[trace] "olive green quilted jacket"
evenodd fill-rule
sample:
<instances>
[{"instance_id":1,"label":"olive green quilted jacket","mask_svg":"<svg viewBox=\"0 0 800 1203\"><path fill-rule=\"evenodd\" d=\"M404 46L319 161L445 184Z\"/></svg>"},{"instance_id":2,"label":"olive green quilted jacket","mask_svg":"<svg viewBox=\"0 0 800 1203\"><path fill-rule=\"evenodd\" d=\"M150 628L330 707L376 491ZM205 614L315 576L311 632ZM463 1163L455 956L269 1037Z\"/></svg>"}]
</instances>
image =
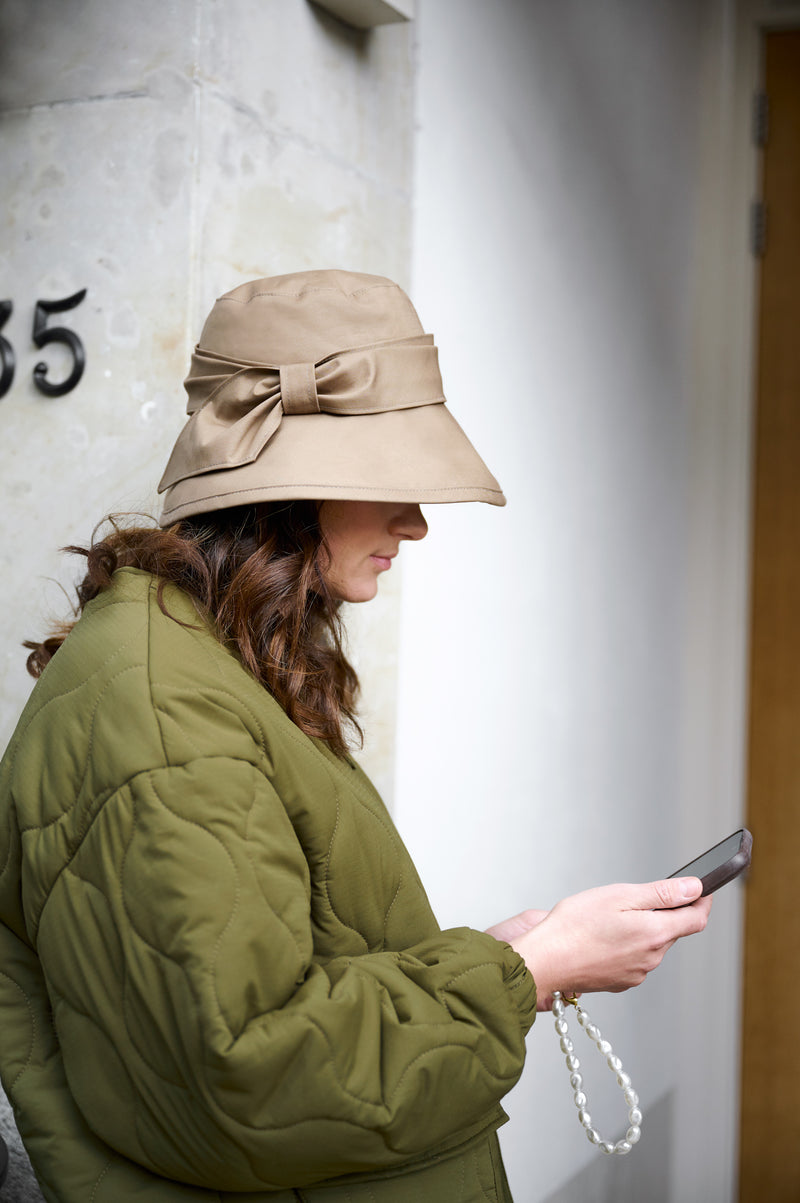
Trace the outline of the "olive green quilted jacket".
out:
<instances>
[{"instance_id":1,"label":"olive green quilted jacket","mask_svg":"<svg viewBox=\"0 0 800 1203\"><path fill-rule=\"evenodd\" d=\"M187 597L167 586L168 618L158 608L153 577L125 568L86 611L35 687L0 769L0 1074L45 1196L52 1203L256 1203L392 1203L403 1200L467 1203L508 1199L494 1131L505 1118L497 1103L518 1079L535 1007L535 984L511 948L469 928L440 932L412 863L381 801L361 770L305 736L203 625Z\"/></svg>"}]
</instances>

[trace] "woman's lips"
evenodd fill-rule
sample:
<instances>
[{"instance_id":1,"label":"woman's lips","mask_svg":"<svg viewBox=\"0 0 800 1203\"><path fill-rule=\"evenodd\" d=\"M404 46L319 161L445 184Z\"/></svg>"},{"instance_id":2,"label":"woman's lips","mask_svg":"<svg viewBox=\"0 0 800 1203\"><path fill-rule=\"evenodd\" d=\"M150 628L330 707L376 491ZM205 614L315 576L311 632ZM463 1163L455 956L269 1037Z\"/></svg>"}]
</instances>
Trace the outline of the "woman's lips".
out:
<instances>
[{"instance_id":1,"label":"woman's lips","mask_svg":"<svg viewBox=\"0 0 800 1203\"><path fill-rule=\"evenodd\" d=\"M379 570L387 570L391 568L392 560L395 556L386 556L376 555L372 554L370 558Z\"/></svg>"}]
</instances>

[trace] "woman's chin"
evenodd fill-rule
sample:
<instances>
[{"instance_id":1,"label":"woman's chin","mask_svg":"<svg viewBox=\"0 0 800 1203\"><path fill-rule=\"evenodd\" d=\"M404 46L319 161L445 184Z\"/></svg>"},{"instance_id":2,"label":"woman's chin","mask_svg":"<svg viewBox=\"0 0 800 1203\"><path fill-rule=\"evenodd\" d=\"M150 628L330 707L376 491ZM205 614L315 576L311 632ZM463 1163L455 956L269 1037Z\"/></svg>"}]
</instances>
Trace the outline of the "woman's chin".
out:
<instances>
[{"instance_id":1,"label":"woman's chin","mask_svg":"<svg viewBox=\"0 0 800 1203\"><path fill-rule=\"evenodd\" d=\"M350 596L346 600L353 604L359 604L373 600L376 596L378 591L377 581L371 589L366 588L360 591L356 591Z\"/></svg>"},{"instance_id":2,"label":"woman's chin","mask_svg":"<svg viewBox=\"0 0 800 1203\"><path fill-rule=\"evenodd\" d=\"M337 599L352 604L360 604L374 599L378 591L378 582L376 578L370 581L358 582L352 582L336 591Z\"/></svg>"}]
</instances>

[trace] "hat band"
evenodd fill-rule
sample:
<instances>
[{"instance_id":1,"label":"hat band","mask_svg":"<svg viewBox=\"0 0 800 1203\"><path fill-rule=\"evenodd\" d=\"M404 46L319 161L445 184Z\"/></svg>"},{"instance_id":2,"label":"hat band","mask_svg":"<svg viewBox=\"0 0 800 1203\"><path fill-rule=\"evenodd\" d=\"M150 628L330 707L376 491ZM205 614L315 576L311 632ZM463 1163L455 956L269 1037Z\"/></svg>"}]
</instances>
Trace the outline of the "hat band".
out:
<instances>
[{"instance_id":1,"label":"hat band","mask_svg":"<svg viewBox=\"0 0 800 1203\"><path fill-rule=\"evenodd\" d=\"M279 372L282 413L294 415L320 412L320 404L316 388L315 365L307 362L280 366Z\"/></svg>"},{"instance_id":2,"label":"hat band","mask_svg":"<svg viewBox=\"0 0 800 1203\"><path fill-rule=\"evenodd\" d=\"M294 363L277 366L231 359L195 348L187 381L189 420L179 435L158 488L159 493L184 479L220 469L231 469L253 462L278 430L284 417L321 413L343 416L371 414L444 402L437 350L430 334L341 351L316 363Z\"/></svg>"}]
</instances>

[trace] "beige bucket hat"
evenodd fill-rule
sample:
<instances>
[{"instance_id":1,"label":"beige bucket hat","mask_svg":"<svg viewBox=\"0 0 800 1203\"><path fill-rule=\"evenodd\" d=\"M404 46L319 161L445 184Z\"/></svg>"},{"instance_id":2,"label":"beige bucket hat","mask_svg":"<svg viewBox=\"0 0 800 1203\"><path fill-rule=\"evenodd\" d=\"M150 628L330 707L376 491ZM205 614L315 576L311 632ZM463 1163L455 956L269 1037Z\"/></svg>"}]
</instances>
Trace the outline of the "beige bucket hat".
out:
<instances>
[{"instance_id":1,"label":"beige bucket hat","mask_svg":"<svg viewBox=\"0 0 800 1203\"><path fill-rule=\"evenodd\" d=\"M445 405L433 336L426 334L404 290L385 277L322 269L249 282L219 298L207 319L186 380L188 420L176 442L158 489L165 493L160 523L164 526L197 513L269 500L341 498L428 503L474 501L505 505L504 494Z\"/></svg>"}]
</instances>

